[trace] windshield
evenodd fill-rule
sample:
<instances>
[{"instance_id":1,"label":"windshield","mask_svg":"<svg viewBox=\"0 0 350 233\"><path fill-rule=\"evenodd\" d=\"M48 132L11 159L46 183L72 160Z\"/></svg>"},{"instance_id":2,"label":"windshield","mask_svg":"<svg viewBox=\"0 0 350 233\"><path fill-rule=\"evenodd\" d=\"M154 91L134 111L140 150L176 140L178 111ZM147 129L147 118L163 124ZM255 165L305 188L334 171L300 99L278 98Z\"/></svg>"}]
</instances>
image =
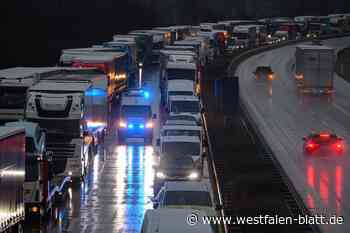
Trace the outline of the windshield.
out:
<instances>
[{"instance_id":1,"label":"windshield","mask_svg":"<svg viewBox=\"0 0 350 233\"><path fill-rule=\"evenodd\" d=\"M26 93L27 87L7 87L4 86L0 87L0 108L15 109L24 109L25 105L26 97Z\"/></svg>"},{"instance_id":2,"label":"windshield","mask_svg":"<svg viewBox=\"0 0 350 233\"><path fill-rule=\"evenodd\" d=\"M147 118L151 117L151 108L150 106L134 105L125 105L121 107L121 116L124 117L142 117Z\"/></svg>"},{"instance_id":3,"label":"windshield","mask_svg":"<svg viewBox=\"0 0 350 233\"><path fill-rule=\"evenodd\" d=\"M199 105L198 101L172 101L171 106L171 112L176 113L181 113L185 112L192 113L199 113Z\"/></svg>"},{"instance_id":4,"label":"windshield","mask_svg":"<svg viewBox=\"0 0 350 233\"><path fill-rule=\"evenodd\" d=\"M193 70L187 69L189 70L181 69L167 69L167 76L168 80L175 80L179 79L190 80L195 81L195 70Z\"/></svg>"},{"instance_id":5,"label":"windshield","mask_svg":"<svg viewBox=\"0 0 350 233\"><path fill-rule=\"evenodd\" d=\"M188 206L200 206L211 207L212 205L210 196L209 192L201 191L167 191L164 200L164 205L167 206L171 205Z\"/></svg>"},{"instance_id":6,"label":"windshield","mask_svg":"<svg viewBox=\"0 0 350 233\"><path fill-rule=\"evenodd\" d=\"M189 91L169 91L168 94L171 95L188 95L192 96L193 94L193 92Z\"/></svg>"},{"instance_id":7,"label":"windshield","mask_svg":"<svg viewBox=\"0 0 350 233\"><path fill-rule=\"evenodd\" d=\"M163 153L173 155L188 155L199 156L200 154L200 143L198 142L165 142L163 145Z\"/></svg>"},{"instance_id":8,"label":"windshield","mask_svg":"<svg viewBox=\"0 0 350 233\"><path fill-rule=\"evenodd\" d=\"M38 180L39 172L39 164L37 158L34 156L27 156L25 162L25 181L34 181Z\"/></svg>"},{"instance_id":9,"label":"windshield","mask_svg":"<svg viewBox=\"0 0 350 233\"><path fill-rule=\"evenodd\" d=\"M172 129L170 130L165 130L164 132L164 136L199 136L200 138L200 131L198 130L176 130Z\"/></svg>"},{"instance_id":10,"label":"windshield","mask_svg":"<svg viewBox=\"0 0 350 233\"><path fill-rule=\"evenodd\" d=\"M35 146L34 139L31 137L26 137L26 152L29 153L34 153L36 149L35 150Z\"/></svg>"}]
</instances>

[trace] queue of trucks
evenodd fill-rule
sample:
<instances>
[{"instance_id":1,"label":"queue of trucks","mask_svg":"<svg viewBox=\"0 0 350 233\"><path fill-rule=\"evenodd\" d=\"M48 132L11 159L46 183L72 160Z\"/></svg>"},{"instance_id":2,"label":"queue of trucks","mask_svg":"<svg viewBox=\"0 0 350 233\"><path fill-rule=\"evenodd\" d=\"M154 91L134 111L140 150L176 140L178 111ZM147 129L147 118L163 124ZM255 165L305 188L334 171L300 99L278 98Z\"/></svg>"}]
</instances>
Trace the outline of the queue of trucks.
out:
<instances>
[{"instance_id":1,"label":"queue of trucks","mask_svg":"<svg viewBox=\"0 0 350 233\"><path fill-rule=\"evenodd\" d=\"M146 212L143 228L145 232L154 232L151 228L146 226L148 221L155 221L171 204L166 202L165 196L183 189L203 195L204 214L218 213L212 195L207 192L206 184L201 183L206 152L201 115L203 110L200 98L201 88L200 84L205 67L224 52L255 47L309 36L317 30L317 35L341 28L342 33L349 28L349 14L322 17L304 17L255 20L229 20L216 23L203 23L198 26L190 26L186 25L154 28L150 30L135 30L125 35L115 34L111 41L103 42L88 48L72 48L62 50L58 67L17 67L0 70L0 121L3 126L0 127L0 189L5 191L0 193L0 232L22 232L23 221L42 220L51 213L54 204L62 199L68 186L73 183L83 180L89 172L91 163L96 153L103 153L105 135L116 135L119 143L123 144L135 142L156 145L159 161L156 167L153 205L159 209ZM323 46L315 47L299 46L296 53L296 76L298 84L306 91L317 84L323 91L331 91L334 60L334 51ZM155 63L159 66L159 85L161 96L161 113L158 117L152 110L152 94L142 82L142 70ZM161 118L160 135L154 135L155 118ZM318 21L328 25L329 30L321 31L312 25Z\"/></svg>"}]
</instances>

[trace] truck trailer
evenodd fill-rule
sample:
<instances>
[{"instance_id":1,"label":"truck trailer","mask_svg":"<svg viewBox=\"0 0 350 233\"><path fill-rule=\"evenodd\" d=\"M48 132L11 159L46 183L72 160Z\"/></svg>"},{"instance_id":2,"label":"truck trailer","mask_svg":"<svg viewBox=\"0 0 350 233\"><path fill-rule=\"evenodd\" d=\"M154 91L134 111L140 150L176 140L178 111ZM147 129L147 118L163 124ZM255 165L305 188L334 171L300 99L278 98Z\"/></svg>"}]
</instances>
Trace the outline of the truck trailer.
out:
<instances>
[{"instance_id":1,"label":"truck trailer","mask_svg":"<svg viewBox=\"0 0 350 233\"><path fill-rule=\"evenodd\" d=\"M296 60L296 65L295 76L297 83L300 88L301 92L306 93L329 93L333 92L333 75L335 67L336 58L334 49L326 46L312 45L298 45L296 48L295 58Z\"/></svg>"},{"instance_id":2,"label":"truck trailer","mask_svg":"<svg viewBox=\"0 0 350 233\"><path fill-rule=\"evenodd\" d=\"M24 219L25 215L23 195L23 188L25 177L25 132L23 128L17 127L0 127L0 201L0 232L23 232L23 228L22 223Z\"/></svg>"},{"instance_id":3,"label":"truck trailer","mask_svg":"<svg viewBox=\"0 0 350 233\"><path fill-rule=\"evenodd\" d=\"M26 95L28 88L35 84L43 77L50 75L59 69L56 67L14 67L12 68L0 70L0 122L3 123L11 121L16 121L24 118L25 105Z\"/></svg>"}]
</instances>

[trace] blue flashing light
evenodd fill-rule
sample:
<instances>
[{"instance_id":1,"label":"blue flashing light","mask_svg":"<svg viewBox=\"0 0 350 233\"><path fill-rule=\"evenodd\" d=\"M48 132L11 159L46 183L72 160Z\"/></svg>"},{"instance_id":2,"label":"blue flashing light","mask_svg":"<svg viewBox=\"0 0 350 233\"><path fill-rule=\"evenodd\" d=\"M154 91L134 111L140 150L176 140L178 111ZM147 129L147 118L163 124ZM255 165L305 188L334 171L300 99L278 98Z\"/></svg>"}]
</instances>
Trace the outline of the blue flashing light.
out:
<instances>
[{"instance_id":1,"label":"blue flashing light","mask_svg":"<svg viewBox=\"0 0 350 233\"><path fill-rule=\"evenodd\" d=\"M144 93L144 96L147 100L150 96L150 93L147 91L142 92Z\"/></svg>"},{"instance_id":2,"label":"blue flashing light","mask_svg":"<svg viewBox=\"0 0 350 233\"><path fill-rule=\"evenodd\" d=\"M131 129L135 128L134 127L134 125L132 124L128 124L128 128Z\"/></svg>"},{"instance_id":3,"label":"blue flashing light","mask_svg":"<svg viewBox=\"0 0 350 233\"><path fill-rule=\"evenodd\" d=\"M101 89L95 88L91 88L93 89L89 89L86 93L86 96L106 96L106 91L105 91Z\"/></svg>"},{"instance_id":4,"label":"blue flashing light","mask_svg":"<svg viewBox=\"0 0 350 233\"><path fill-rule=\"evenodd\" d=\"M139 127L140 129L144 129L145 125L144 127L144 124L140 124Z\"/></svg>"}]
</instances>

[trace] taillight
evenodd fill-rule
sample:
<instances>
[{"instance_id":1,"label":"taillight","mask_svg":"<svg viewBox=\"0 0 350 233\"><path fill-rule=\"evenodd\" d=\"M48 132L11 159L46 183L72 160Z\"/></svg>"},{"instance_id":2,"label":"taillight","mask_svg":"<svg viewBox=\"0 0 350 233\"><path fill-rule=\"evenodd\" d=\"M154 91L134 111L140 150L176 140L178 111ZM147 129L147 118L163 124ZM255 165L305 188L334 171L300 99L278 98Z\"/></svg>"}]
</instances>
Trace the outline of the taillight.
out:
<instances>
[{"instance_id":1,"label":"taillight","mask_svg":"<svg viewBox=\"0 0 350 233\"><path fill-rule=\"evenodd\" d=\"M305 147L307 149L305 150L312 151L316 149L318 145L316 143L312 142L308 142Z\"/></svg>"},{"instance_id":2,"label":"taillight","mask_svg":"<svg viewBox=\"0 0 350 233\"><path fill-rule=\"evenodd\" d=\"M344 147L344 145L340 142L339 142L335 144L335 149L340 152L341 151L343 151Z\"/></svg>"}]
</instances>

